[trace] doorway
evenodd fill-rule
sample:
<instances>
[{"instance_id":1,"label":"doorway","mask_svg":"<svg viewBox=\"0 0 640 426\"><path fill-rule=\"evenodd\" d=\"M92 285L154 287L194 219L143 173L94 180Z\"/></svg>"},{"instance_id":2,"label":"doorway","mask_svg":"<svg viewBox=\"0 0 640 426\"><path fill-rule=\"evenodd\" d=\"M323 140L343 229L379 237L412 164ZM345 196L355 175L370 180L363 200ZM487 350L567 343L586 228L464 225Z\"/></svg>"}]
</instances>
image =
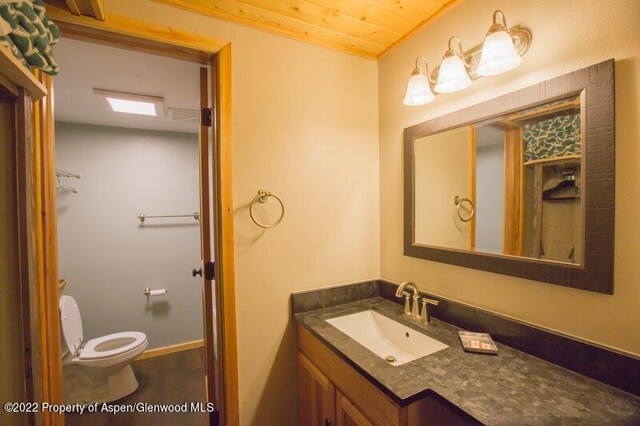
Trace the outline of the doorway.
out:
<instances>
[{"instance_id":1,"label":"doorway","mask_svg":"<svg viewBox=\"0 0 640 426\"><path fill-rule=\"evenodd\" d=\"M200 74L200 84L208 82L210 90L200 93L200 100L206 102L211 127L201 126L200 137L201 214L200 218L203 237L210 238L211 245L203 244L203 269L203 287L204 299L210 299L210 308L204 309L205 322L206 382L207 401L215 405L217 411L210 416L211 424L238 424L237 365L237 351L235 327L235 306L231 169L231 45L208 37L163 27L156 27L141 21L132 20L126 28L119 27L117 22L107 19L103 22L78 17L61 10L55 10L52 16L61 29L63 36L167 57L184 59L201 64L210 65L210 75ZM24 157L26 172L34 171L34 183L26 179L24 190L33 194L34 203L42 203L44 222L36 220L27 224L28 238L43 239L45 246L25 246L29 253L41 266L42 274L25 276L29 280L23 285L33 286L29 297L43 302L25 304L26 322L33 344L27 343L27 351L33 349L30 364L42 370L31 379L35 399L62 403L62 372L60 366L60 330L58 318L58 288L55 213L55 180L52 154L54 137L52 132L54 79L39 74L40 81L49 89L49 95L41 102L35 102L33 111L34 152L26 151ZM60 424L64 421L58 413L44 413L34 416L44 418L45 422ZM30 206L28 199L20 208L27 212ZM216 268L211 267L215 258ZM213 253L209 247L217 248Z\"/></svg>"},{"instance_id":2,"label":"doorway","mask_svg":"<svg viewBox=\"0 0 640 426\"><path fill-rule=\"evenodd\" d=\"M207 424L206 401L202 279L191 271L198 270L201 257L199 192L200 64L76 40L63 38L57 46L56 55L62 71L55 81L55 136L58 243L58 269L61 280L61 310L65 299L80 315L79 324L73 325L62 310L63 391L65 403L110 402L121 405L142 402L155 405L193 403L205 409L180 414L180 419L193 424ZM109 385L122 366L122 360L113 368L108 360L120 358L130 352L132 372L125 385ZM153 422L152 414L133 412L117 415L130 425ZM90 424L105 413L67 414L69 424ZM85 346L73 357L74 341L67 342L74 329L80 326ZM90 352L106 366L95 367L85 354L98 340L108 351ZM131 343L122 336L133 336Z\"/></svg>"}]
</instances>

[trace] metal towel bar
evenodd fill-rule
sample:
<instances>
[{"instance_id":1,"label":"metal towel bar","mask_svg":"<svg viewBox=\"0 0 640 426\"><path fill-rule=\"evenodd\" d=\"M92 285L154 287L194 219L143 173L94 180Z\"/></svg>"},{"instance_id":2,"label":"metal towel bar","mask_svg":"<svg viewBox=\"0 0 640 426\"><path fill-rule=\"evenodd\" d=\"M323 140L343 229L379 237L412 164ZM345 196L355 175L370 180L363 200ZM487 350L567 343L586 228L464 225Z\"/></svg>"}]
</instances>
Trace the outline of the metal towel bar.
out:
<instances>
[{"instance_id":1,"label":"metal towel bar","mask_svg":"<svg viewBox=\"0 0 640 426\"><path fill-rule=\"evenodd\" d=\"M140 221L142 225L144 223L146 219L161 218L188 218L188 217L192 218L197 221L199 221L200 217L200 213L198 212L194 212L193 214L183 215L147 215L143 213L140 213L137 217Z\"/></svg>"}]
</instances>

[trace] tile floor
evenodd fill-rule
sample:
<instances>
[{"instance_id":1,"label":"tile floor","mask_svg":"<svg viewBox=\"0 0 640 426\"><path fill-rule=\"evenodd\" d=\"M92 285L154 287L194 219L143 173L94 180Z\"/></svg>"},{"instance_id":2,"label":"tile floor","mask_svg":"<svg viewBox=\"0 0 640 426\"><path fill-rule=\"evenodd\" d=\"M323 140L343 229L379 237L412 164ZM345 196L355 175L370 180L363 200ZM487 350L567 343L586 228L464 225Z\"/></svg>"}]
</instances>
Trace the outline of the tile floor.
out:
<instances>
[{"instance_id":1,"label":"tile floor","mask_svg":"<svg viewBox=\"0 0 640 426\"><path fill-rule=\"evenodd\" d=\"M204 352L203 347L133 362L133 369L139 382L138 391L112 404L134 404L140 402L152 404L180 404L186 402L206 402L205 381ZM119 425L208 425L208 413L127 413L114 414L106 413L85 413L81 414L67 414L65 418L66 424L72 426L77 425L104 426Z\"/></svg>"}]
</instances>

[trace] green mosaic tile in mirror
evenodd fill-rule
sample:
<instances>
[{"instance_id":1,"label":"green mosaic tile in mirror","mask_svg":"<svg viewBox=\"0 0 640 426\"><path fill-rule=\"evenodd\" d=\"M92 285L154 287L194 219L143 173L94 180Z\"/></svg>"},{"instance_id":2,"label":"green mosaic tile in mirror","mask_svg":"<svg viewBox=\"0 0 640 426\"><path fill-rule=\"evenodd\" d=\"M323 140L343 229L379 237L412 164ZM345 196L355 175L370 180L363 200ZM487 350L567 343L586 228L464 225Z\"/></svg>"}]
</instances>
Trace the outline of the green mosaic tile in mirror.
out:
<instances>
[{"instance_id":1,"label":"green mosaic tile in mirror","mask_svg":"<svg viewBox=\"0 0 640 426\"><path fill-rule=\"evenodd\" d=\"M537 121L526 123L523 128L523 137L525 145L524 162L550 158L581 154L581 132L580 113L572 113L574 114L563 115Z\"/></svg>"}]
</instances>

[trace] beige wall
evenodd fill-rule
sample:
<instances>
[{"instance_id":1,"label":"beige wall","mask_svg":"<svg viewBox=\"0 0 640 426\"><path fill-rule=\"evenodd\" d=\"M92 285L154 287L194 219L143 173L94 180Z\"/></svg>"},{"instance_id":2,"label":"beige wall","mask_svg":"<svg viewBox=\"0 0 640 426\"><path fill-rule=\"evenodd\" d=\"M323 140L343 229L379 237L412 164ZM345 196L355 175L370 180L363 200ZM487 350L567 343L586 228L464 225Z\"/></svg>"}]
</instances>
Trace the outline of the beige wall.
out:
<instances>
[{"instance_id":1,"label":"beige wall","mask_svg":"<svg viewBox=\"0 0 640 426\"><path fill-rule=\"evenodd\" d=\"M297 423L296 342L288 301L291 292L343 282L379 277L379 205L377 67L375 62L336 52L146 1L108 0L105 5L109 13L125 15L231 41L233 61L233 148L238 337L241 425L284 425ZM287 215L279 227L264 232L249 220L247 206L260 188L272 191L284 199Z\"/></svg>"},{"instance_id":2,"label":"beige wall","mask_svg":"<svg viewBox=\"0 0 640 426\"><path fill-rule=\"evenodd\" d=\"M470 197L470 153L472 138L470 125L416 140L414 146L415 180L414 184L415 202L415 232L414 241L418 244L463 249L469 248L470 223L459 220L454 202L455 195L462 198Z\"/></svg>"},{"instance_id":3,"label":"beige wall","mask_svg":"<svg viewBox=\"0 0 640 426\"><path fill-rule=\"evenodd\" d=\"M233 42L233 72L234 194L236 210L236 258L241 424L296 424L295 337L288 307L288 295L293 291L380 276L397 281L413 278L424 289L593 341L640 354L640 333L626 325L638 320L640 264L636 260L640 239L640 200L629 195L640 178L638 99L640 91L640 38L637 28L639 5L634 1L475 1L467 0L433 22L429 27L376 63L146 1L106 0L107 11L225 39ZM617 192L616 296L606 296L404 257L402 253L402 128L611 57L616 57L618 149ZM480 80L462 94L444 95L427 107L408 108L401 105L406 82L416 54L424 54L433 61L441 57L449 35L460 35L467 45L480 43L495 8L504 7L510 24L526 23L534 32L534 43L522 66L509 74ZM283 197L288 211L285 221L277 228L262 232L248 220L247 205L259 188L271 190Z\"/></svg>"},{"instance_id":4,"label":"beige wall","mask_svg":"<svg viewBox=\"0 0 640 426\"><path fill-rule=\"evenodd\" d=\"M395 281L415 280L423 289L571 335L640 355L640 308L640 263L637 259L640 246L640 198L636 196L640 173L640 112L638 108L640 93L640 3L636 0L570 0L562 1L548 0L476 1L466 0L453 8L379 62L381 249L382 277ZM403 128L610 58L616 58L616 114L617 152L615 295L609 296L406 257L402 253L402 132ZM512 72L479 80L462 93L438 96L434 103L421 107L404 107L401 102L416 55L424 55L435 65L446 48L447 38L457 34L468 47L481 43L491 20L492 12L498 8L504 9L508 25L523 24L533 31L533 43L521 66Z\"/></svg>"}]
</instances>

